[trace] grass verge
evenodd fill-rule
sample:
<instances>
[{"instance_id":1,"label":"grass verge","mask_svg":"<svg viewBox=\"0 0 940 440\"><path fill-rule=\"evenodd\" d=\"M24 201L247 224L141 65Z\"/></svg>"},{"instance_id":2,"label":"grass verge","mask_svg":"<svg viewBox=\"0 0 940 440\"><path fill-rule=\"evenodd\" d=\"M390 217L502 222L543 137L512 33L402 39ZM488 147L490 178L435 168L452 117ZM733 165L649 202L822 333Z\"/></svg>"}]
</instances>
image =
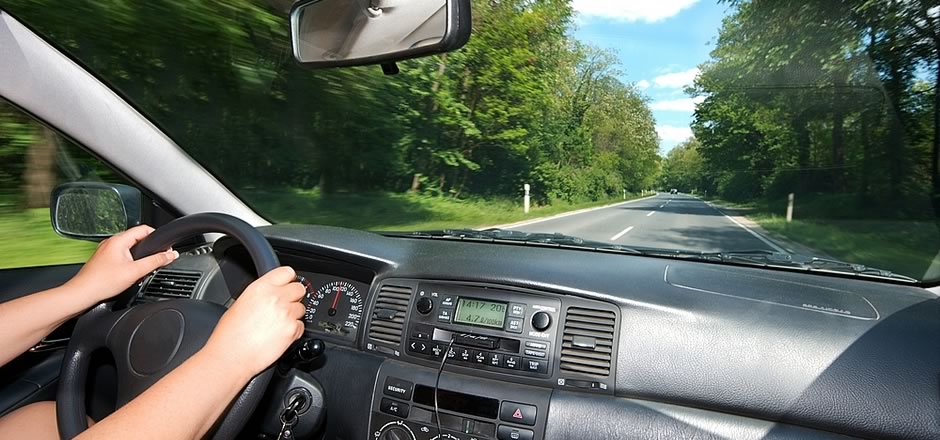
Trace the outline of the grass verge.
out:
<instances>
[{"instance_id":1,"label":"grass verge","mask_svg":"<svg viewBox=\"0 0 940 440\"><path fill-rule=\"evenodd\" d=\"M521 203L505 200L459 199L392 193L333 194L325 196L316 191L285 190L277 192L256 191L243 194L251 205L270 220L283 223L318 224L381 231L408 231L453 228L471 228L526 220L621 201L621 199L595 201L580 203L557 202L547 206L533 207L528 214L523 213ZM0 211L0 269L81 262L86 260L95 249L95 243L68 239L58 236L51 228L48 209L32 209L13 213ZM636 198L640 196L628 194L628 198Z\"/></svg>"},{"instance_id":2,"label":"grass verge","mask_svg":"<svg viewBox=\"0 0 940 440\"><path fill-rule=\"evenodd\" d=\"M0 269L22 267L72 263L83 262L92 254L96 247L96 243L69 239L60 236L55 233L50 223L49 210L45 208L38 208L14 213L0 212Z\"/></svg>"},{"instance_id":3,"label":"grass verge","mask_svg":"<svg viewBox=\"0 0 940 440\"><path fill-rule=\"evenodd\" d=\"M509 223L622 201L621 198L579 203L558 202L545 206L533 206L528 214L523 213L521 201L512 201L504 199L463 199L395 193L351 193L323 195L316 191L287 190L279 192L252 192L243 194L250 204L270 220L280 223L317 224L380 231L408 231L453 228L470 228ZM640 196L628 194L629 200Z\"/></svg>"},{"instance_id":4,"label":"grass verge","mask_svg":"<svg viewBox=\"0 0 940 440\"><path fill-rule=\"evenodd\" d=\"M741 214L745 215L771 234L822 252L844 261L863 264L919 279L923 279L940 246L940 225L936 221L875 218L864 218L860 213L856 219L849 213L838 218L825 218L809 204L798 205L794 219L790 224L786 222L784 203L778 203L774 206L761 202L739 204L713 200L717 205L731 208Z\"/></svg>"}]
</instances>

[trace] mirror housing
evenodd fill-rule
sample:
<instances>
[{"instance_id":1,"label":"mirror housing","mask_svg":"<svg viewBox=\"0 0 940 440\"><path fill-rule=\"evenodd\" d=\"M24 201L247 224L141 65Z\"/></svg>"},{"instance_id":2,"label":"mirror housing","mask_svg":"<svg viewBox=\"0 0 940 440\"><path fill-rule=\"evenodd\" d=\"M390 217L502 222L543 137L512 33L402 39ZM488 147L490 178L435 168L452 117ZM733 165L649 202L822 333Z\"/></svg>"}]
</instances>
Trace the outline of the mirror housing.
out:
<instances>
[{"instance_id":1,"label":"mirror housing","mask_svg":"<svg viewBox=\"0 0 940 440\"><path fill-rule=\"evenodd\" d=\"M295 3L290 12L291 41L294 57L301 65L310 68L321 68L393 63L397 61L456 50L467 43L471 31L470 0L306 0Z\"/></svg>"},{"instance_id":2,"label":"mirror housing","mask_svg":"<svg viewBox=\"0 0 940 440\"><path fill-rule=\"evenodd\" d=\"M73 182L60 185L53 190L50 207L51 221L54 229L58 234L69 238L93 241L100 241L141 223L142 199L140 191L133 187L125 185L96 182Z\"/></svg>"}]
</instances>

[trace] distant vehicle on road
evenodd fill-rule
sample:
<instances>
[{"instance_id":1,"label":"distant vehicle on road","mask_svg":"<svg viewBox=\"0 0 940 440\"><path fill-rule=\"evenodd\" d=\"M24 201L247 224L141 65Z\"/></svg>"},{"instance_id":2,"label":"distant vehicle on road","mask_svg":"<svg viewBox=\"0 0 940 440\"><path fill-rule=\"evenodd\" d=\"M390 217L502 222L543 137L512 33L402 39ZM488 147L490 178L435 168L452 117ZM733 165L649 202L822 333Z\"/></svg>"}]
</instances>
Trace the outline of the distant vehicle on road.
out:
<instances>
[{"instance_id":1,"label":"distant vehicle on road","mask_svg":"<svg viewBox=\"0 0 940 440\"><path fill-rule=\"evenodd\" d=\"M672 190L671 188L670 194L678 194L678 190L674 188Z\"/></svg>"}]
</instances>

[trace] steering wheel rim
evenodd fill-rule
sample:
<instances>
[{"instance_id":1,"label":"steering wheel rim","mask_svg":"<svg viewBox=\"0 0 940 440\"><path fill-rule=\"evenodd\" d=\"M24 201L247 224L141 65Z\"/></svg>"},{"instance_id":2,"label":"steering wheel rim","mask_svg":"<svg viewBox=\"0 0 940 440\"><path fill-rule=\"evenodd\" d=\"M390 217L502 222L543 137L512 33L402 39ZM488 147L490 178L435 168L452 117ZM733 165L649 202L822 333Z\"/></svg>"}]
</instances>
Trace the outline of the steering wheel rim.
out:
<instances>
[{"instance_id":1,"label":"steering wheel rim","mask_svg":"<svg viewBox=\"0 0 940 440\"><path fill-rule=\"evenodd\" d=\"M56 396L56 417L60 438L72 439L87 429L85 405L85 389L92 352L105 348L114 355L118 376L118 408L144 391L187 359L204 345L225 309L221 305L193 300L175 300L150 303L128 308L136 293L131 290L110 302L102 303L88 311L78 320L65 353ZM260 276L281 265L276 254L264 236L248 223L230 215L218 213L199 213L179 218L159 228L131 249L131 255L137 259L168 248L181 240L203 233L224 233L238 240L248 251ZM250 381L218 421L212 438L219 440L234 438L241 430L257 406L273 375L273 368L269 368Z\"/></svg>"}]
</instances>

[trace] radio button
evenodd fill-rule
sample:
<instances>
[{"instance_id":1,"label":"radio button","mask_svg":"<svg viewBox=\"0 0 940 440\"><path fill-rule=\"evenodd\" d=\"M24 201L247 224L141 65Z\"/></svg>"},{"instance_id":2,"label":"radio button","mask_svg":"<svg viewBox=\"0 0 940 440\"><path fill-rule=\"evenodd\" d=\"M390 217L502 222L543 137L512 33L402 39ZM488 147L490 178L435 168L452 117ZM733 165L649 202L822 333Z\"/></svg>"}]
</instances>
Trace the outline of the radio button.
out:
<instances>
[{"instance_id":1,"label":"radio button","mask_svg":"<svg viewBox=\"0 0 940 440\"><path fill-rule=\"evenodd\" d=\"M504 355L504 362L503 364L504 368L516 370L522 370L522 361L521 357L517 356L508 355Z\"/></svg>"},{"instance_id":2,"label":"radio button","mask_svg":"<svg viewBox=\"0 0 940 440\"><path fill-rule=\"evenodd\" d=\"M475 350L472 350L472 361L478 364L485 364L487 359L487 354L488 353Z\"/></svg>"},{"instance_id":3,"label":"radio button","mask_svg":"<svg viewBox=\"0 0 940 440\"><path fill-rule=\"evenodd\" d=\"M443 345L435 343L429 344L430 348L428 349L427 354L429 354L436 358L442 358L447 345Z\"/></svg>"},{"instance_id":4,"label":"radio button","mask_svg":"<svg viewBox=\"0 0 940 440\"><path fill-rule=\"evenodd\" d=\"M441 307L454 307L454 297L450 295L442 295Z\"/></svg>"},{"instance_id":5,"label":"radio button","mask_svg":"<svg viewBox=\"0 0 940 440\"><path fill-rule=\"evenodd\" d=\"M525 317L525 312L526 306L523 304L513 303L509 305L509 316L516 317Z\"/></svg>"},{"instance_id":6,"label":"radio button","mask_svg":"<svg viewBox=\"0 0 940 440\"><path fill-rule=\"evenodd\" d=\"M524 369L525 371L534 372L542 374L547 373L547 363L545 360L525 358L523 362Z\"/></svg>"},{"instance_id":7,"label":"radio button","mask_svg":"<svg viewBox=\"0 0 940 440\"><path fill-rule=\"evenodd\" d=\"M491 366L498 367L503 367L504 365L503 355L499 353L487 353L487 359L486 363Z\"/></svg>"},{"instance_id":8,"label":"radio button","mask_svg":"<svg viewBox=\"0 0 940 440\"><path fill-rule=\"evenodd\" d=\"M471 362L472 360L473 352L476 350L464 349L458 349L457 352L457 359L464 362Z\"/></svg>"},{"instance_id":9,"label":"radio button","mask_svg":"<svg viewBox=\"0 0 940 440\"><path fill-rule=\"evenodd\" d=\"M427 354L429 349L428 344L424 342L416 340L409 341L408 347L409 351L422 354Z\"/></svg>"},{"instance_id":10,"label":"radio button","mask_svg":"<svg viewBox=\"0 0 940 440\"><path fill-rule=\"evenodd\" d=\"M443 308L439 310L437 317L438 322L445 323L450 323L452 318L452 310Z\"/></svg>"},{"instance_id":11,"label":"radio button","mask_svg":"<svg viewBox=\"0 0 940 440\"><path fill-rule=\"evenodd\" d=\"M534 349L539 350L547 350L549 345L547 345L549 344L544 342L530 341L526 341L525 343L525 347Z\"/></svg>"},{"instance_id":12,"label":"radio button","mask_svg":"<svg viewBox=\"0 0 940 440\"><path fill-rule=\"evenodd\" d=\"M547 352L530 349L525 349L524 351L524 355L527 356L535 357L540 358L544 358L546 357L546 353Z\"/></svg>"},{"instance_id":13,"label":"radio button","mask_svg":"<svg viewBox=\"0 0 940 440\"><path fill-rule=\"evenodd\" d=\"M506 331L513 333L523 333L523 320L518 318L509 318L507 324Z\"/></svg>"}]
</instances>

